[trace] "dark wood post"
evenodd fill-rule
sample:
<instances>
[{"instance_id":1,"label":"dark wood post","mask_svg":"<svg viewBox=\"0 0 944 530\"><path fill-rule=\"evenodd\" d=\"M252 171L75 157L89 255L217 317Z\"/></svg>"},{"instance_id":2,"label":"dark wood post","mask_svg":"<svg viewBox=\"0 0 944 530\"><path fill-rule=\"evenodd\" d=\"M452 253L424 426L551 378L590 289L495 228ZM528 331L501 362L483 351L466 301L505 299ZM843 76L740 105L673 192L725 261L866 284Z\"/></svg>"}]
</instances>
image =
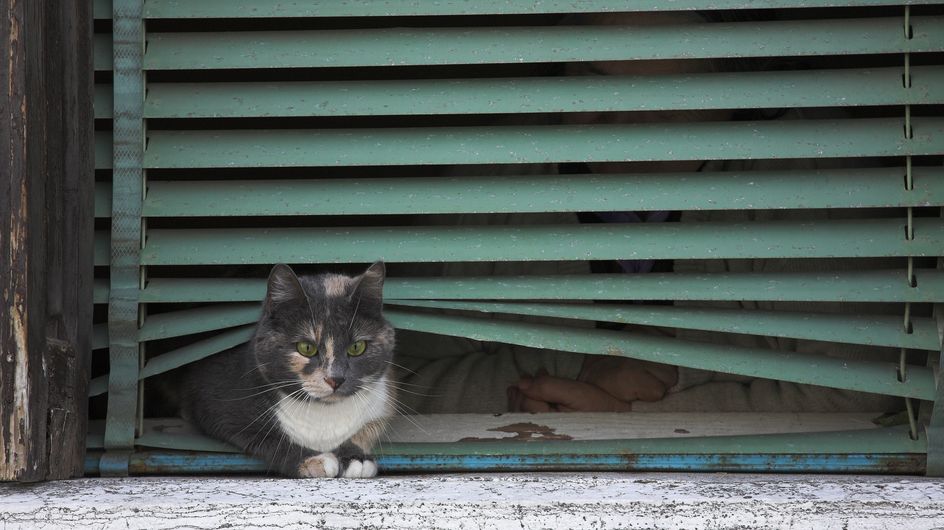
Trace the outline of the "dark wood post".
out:
<instances>
[{"instance_id":1,"label":"dark wood post","mask_svg":"<svg viewBox=\"0 0 944 530\"><path fill-rule=\"evenodd\" d=\"M91 339L94 160L94 127L92 111L92 23L91 0L52 2L28 0L0 0L0 99L0 334L0 480L30 481L81 476L83 467Z\"/></svg>"}]
</instances>

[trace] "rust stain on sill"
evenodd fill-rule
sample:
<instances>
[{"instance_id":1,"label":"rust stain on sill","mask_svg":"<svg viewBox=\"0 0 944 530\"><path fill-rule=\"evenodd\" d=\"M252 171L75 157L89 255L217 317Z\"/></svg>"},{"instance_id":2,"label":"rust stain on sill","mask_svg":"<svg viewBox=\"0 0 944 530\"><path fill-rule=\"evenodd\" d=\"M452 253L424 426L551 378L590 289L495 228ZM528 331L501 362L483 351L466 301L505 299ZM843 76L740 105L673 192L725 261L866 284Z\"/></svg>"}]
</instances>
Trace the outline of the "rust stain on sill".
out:
<instances>
[{"instance_id":1,"label":"rust stain on sill","mask_svg":"<svg viewBox=\"0 0 944 530\"><path fill-rule=\"evenodd\" d=\"M461 438L458 442L519 441L536 441L559 440L570 440L574 439L570 435L556 433L554 429L544 425L540 425L530 422L522 422L489 429L486 430L493 432L510 433L516 435L512 437L486 438L474 437Z\"/></svg>"}]
</instances>

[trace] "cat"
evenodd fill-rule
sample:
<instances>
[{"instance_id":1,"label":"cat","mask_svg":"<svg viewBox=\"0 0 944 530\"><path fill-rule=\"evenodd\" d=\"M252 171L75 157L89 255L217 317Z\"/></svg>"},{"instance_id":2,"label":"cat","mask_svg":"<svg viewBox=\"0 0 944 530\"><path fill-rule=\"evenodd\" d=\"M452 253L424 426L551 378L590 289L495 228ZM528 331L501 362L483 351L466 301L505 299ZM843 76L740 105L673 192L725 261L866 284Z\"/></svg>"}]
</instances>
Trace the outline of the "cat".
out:
<instances>
[{"instance_id":1,"label":"cat","mask_svg":"<svg viewBox=\"0 0 944 530\"><path fill-rule=\"evenodd\" d=\"M395 409L391 371L395 332L382 315L382 292L385 273L384 263L378 261L357 277L331 274L298 277L288 265L275 265L269 276L261 316L251 341L190 365L182 377L182 415L206 433L265 460L272 471L291 477L336 477L363 478L377 475L377 465L369 454Z\"/></svg>"}]
</instances>

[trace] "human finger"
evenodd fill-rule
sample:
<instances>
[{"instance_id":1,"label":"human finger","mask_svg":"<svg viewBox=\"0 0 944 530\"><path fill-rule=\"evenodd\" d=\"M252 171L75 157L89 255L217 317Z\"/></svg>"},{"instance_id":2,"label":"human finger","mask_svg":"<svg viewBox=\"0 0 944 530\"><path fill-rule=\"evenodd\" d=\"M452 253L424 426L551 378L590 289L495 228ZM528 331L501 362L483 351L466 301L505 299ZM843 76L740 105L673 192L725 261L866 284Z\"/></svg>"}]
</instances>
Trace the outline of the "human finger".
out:
<instances>
[{"instance_id":1,"label":"human finger","mask_svg":"<svg viewBox=\"0 0 944 530\"><path fill-rule=\"evenodd\" d=\"M540 376L533 378L523 378L519 383L518 388L527 398L557 405L558 410L564 408L574 411L621 411L630 409L629 404L618 399L599 388L591 384L569 379L560 378L549 376Z\"/></svg>"}]
</instances>

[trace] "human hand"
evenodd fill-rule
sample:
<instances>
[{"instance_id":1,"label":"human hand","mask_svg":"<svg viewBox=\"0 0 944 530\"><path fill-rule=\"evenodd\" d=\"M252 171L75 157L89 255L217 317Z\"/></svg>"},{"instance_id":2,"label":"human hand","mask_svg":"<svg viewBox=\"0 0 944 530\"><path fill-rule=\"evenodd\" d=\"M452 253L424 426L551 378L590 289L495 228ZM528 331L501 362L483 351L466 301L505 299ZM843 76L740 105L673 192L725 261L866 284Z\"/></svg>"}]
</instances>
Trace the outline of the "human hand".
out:
<instances>
[{"instance_id":1,"label":"human hand","mask_svg":"<svg viewBox=\"0 0 944 530\"><path fill-rule=\"evenodd\" d=\"M629 402L638 400L645 401L657 401L663 398L669 388L676 384L678 379L678 371L676 366L643 361L624 357L606 356L589 356L585 357L578 380L592 384L602 389L617 399Z\"/></svg>"},{"instance_id":2,"label":"human hand","mask_svg":"<svg viewBox=\"0 0 944 530\"><path fill-rule=\"evenodd\" d=\"M509 410L520 412L564 412L585 411L621 412L631 410L631 403L619 400L593 384L576 380L551 376L542 370L534 377L524 377L514 386L508 388Z\"/></svg>"},{"instance_id":3,"label":"human hand","mask_svg":"<svg viewBox=\"0 0 944 530\"><path fill-rule=\"evenodd\" d=\"M656 401L662 398L670 387L677 382L677 367L619 357L587 356L577 380L549 376L546 371L540 371L533 377L522 377L517 384L508 388L509 410L526 412L581 411L614 412L631 410L633 400Z\"/></svg>"}]
</instances>

